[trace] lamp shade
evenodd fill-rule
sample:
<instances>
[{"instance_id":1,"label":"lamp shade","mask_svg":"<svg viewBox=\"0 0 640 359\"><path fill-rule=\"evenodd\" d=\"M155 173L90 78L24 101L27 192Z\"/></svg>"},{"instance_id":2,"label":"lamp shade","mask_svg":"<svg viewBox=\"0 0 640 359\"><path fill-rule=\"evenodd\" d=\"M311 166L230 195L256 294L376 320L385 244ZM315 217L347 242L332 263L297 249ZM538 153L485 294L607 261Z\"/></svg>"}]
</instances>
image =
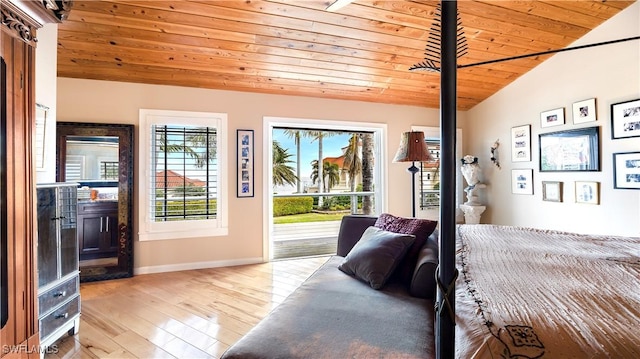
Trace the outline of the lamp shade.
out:
<instances>
[{"instance_id":1,"label":"lamp shade","mask_svg":"<svg viewBox=\"0 0 640 359\"><path fill-rule=\"evenodd\" d=\"M400 145L392 162L411 162L418 161L423 162L433 160L429 152L425 141L424 132L418 131L412 131L410 132L404 132L401 137Z\"/></svg>"}]
</instances>

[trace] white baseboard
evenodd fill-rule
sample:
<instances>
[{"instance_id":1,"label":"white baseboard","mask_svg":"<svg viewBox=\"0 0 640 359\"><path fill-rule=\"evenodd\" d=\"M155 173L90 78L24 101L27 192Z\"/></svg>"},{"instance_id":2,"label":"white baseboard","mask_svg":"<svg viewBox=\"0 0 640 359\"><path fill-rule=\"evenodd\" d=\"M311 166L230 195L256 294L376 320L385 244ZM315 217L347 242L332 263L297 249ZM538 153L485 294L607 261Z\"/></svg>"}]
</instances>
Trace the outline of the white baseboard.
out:
<instances>
[{"instance_id":1,"label":"white baseboard","mask_svg":"<svg viewBox=\"0 0 640 359\"><path fill-rule=\"evenodd\" d=\"M262 257L258 257L254 258L247 258L235 260L210 261L206 262L196 262L164 265L140 267L134 268L134 275L170 272L177 271L201 269L221 267L242 265L262 263L264 262Z\"/></svg>"}]
</instances>

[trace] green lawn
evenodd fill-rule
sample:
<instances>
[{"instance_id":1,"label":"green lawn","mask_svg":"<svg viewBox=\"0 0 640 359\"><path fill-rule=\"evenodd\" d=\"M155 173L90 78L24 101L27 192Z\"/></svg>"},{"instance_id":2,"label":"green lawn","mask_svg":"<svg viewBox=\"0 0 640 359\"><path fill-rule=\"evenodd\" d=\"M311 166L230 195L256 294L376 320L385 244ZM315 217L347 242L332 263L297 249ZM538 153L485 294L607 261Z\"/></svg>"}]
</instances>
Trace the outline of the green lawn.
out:
<instances>
[{"instance_id":1,"label":"green lawn","mask_svg":"<svg viewBox=\"0 0 640 359\"><path fill-rule=\"evenodd\" d=\"M304 214L290 215L284 216L274 217L274 224L298 223L307 222L335 221L341 220L344 215L349 213L334 213L330 214L314 213L306 213Z\"/></svg>"}]
</instances>

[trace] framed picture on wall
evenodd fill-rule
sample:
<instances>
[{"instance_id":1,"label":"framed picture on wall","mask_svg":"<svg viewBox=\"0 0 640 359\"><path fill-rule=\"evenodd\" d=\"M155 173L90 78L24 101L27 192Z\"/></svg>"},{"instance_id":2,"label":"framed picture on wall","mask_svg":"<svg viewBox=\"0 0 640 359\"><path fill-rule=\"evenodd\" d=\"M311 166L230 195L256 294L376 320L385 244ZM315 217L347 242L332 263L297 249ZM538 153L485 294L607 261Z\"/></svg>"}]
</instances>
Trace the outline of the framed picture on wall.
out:
<instances>
[{"instance_id":1,"label":"framed picture on wall","mask_svg":"<svg viewBox=\"0 0 640 359\"><path fill-rule=\"evenodd\" d=\"M533 195L533 169L513 169L512 172L512 194L518 194Z\"/></svg>"},{"instance_id":2,"label":"framed picture on wall","mask_svg":"<svg viewBox=\"0 0 640 359\"><path fill-rule=\"evenodd\" d=\"M573 104L573 123L577 124L596 121L596 98L592 98L586 100L580 101Z\"/></svg>"},{"instance_id":3,"label":"framed picture on wall","mask_svg":"<svg viewBox=\"0 0 640 359\"><path fill-rule=\"evenodd\" d=\"M629 152L625 153L613 153L614 173L614 188L619 189L640 189L640 152Z\"/></svg>"},{"instance_id":4,"label":"framed picture on wall","mask_svg":"<svg viewBox=\"0 0 640 359\"><path fill-rule=\"evenodd\" d=\"M543 200L546 201L558 202L562 202L562 182L554 181L543 181L542 184Z\"/></svg>"},{"instance_id":5,"label":"framed picture on wall","mask_svg":"<svg viewBox=\"0 0 640 359\"><path fill-rule=\"evenodd\" d=\"M531 125L524 125L520 126L514 127L511 130L511 140L512 162L526 162L531 161Z\"/></svg>"},{"instance_id":6,"label":"framed picture on wall","mask_svg":"<svg viewBox=\"0 0 640 359\"><path fill-rule=\"evenodd\" d=\"M243 130L237 129L237 197L254 197L254 136L254 130Z\"/></svg>"},{"instance_id":7,"label":"framed picture on wall","mask_svg":"<svg viewBox=\"0 0 640 359\"><path fill-rule=\"evenodd\" d=\"M599 204L599 182L585 181L575 181L575 195L576 203Z\"/></svg>"},{"instance_id":8,"label":"framed picture on wall","mask_svg":"<svg viewBox=\"0 0 640 359\"><path fill-rule=\"evenodd\" d=\"M540 166L540 172L565 171L600 171L599 143L599 127L588 127L579 129L539 134Z\"/></svg>"},{"instance_id":9,"label":"framed picture on wall","mask_svg":"<svg viewBox=\"0 0 640 359\"><path fill-rule=\"evenodd\" d=\"M640 99L637 99L629 101L613 104L611 105L612 139L628 138L633 137L640 137Z\"/></svg>"},{"instance_id":10,"label":"framed picture on wall","mask_svg":"<svg viewBox=\"0 0 640 359\"><path fill-rule=\"evenodd\" d=\"M542 128L556 126L565 124L564 113L564 108L558 108L551 110L542 112L540 115L541 126Z\"/></svg>"}]
</instances>

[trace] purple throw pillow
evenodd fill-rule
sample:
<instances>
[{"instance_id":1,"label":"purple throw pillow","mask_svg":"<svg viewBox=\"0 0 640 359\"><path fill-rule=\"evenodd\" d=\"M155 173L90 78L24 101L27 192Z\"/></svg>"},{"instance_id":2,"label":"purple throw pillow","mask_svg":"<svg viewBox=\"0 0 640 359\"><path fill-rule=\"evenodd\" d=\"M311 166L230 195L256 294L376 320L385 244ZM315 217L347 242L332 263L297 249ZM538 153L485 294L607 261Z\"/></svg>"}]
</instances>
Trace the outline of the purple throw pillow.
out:
<instances>
[{"instance_id":1,"label":"purple throw pillow","mask_svg":"<svg viewBox=\"0 0 640 359\"><path fill-rule=\"evenodd\" d=\"M378 218L374 226L383 230L397 233L414 235L415 239L412 245L408 250L402 261L398 266L396 270L396 275L405 285L410 285L420 250L427 241L428 237L434 232L438 222L424 219L398 217L387 213L382 213Z\"/></svg>"}]
</instances>

